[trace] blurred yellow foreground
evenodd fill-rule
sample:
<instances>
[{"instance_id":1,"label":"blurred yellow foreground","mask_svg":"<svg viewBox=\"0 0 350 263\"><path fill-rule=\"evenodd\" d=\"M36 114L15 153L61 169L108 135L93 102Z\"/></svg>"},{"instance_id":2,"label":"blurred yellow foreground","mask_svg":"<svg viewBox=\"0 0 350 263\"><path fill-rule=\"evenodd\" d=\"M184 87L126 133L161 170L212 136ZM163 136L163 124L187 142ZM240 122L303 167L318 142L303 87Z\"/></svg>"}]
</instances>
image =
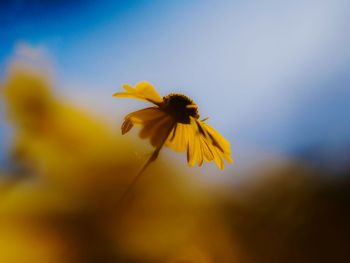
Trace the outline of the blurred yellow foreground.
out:
<instances>
[{"instance_id":1,"label":"blurred yellow foreground","mask_svg":"<svg viewBox=\"0 0 350 263\"><path fill-rule=\"evenodd\" d=\"M12 128L11 148L8 154L10 166L0 170L0 263L91 262L126 262L217 263L330 262L350 262L349 200L349 177L333 179L316 171L295 165L288 164L269 167L259 178L237 187L228 185L224 189L204 188L192 182L190 174L185 174L171 162L159 162L152 165L135 187L129 197L121 204L120 197L144 160L134 153L146 151L139 145L128 140L133 136L123 137L108 125L91 117L88 113L69 105L54 95L49 79L43 74L18 64L12 66L5 81L1 86L1 103L5 103L8 120Z\"/></svg>"}]
</instances>

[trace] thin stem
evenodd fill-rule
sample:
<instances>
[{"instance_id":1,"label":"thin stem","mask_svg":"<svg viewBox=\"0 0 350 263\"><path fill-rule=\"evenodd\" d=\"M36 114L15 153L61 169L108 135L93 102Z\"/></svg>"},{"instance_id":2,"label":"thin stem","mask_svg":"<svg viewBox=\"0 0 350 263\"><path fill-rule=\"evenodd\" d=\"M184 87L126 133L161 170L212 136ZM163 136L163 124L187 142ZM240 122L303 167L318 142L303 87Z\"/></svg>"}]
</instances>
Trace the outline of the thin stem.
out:
<instances>
[{"instance_id":1,"label":"thin stem","mask_svg":"<svg viewBox=\"0 0 350 263\"><path fill-rule=\"evenodd\" d=\"M169 130L169 131L161 143L155 150L152 154L147 160L133 179L129 186L128 187L123 193L120 199L120 203L121 203L125 200L127 196L134 186L140 177L152 162L154 162L157 158L161 149L166 141L168 137L175 125L174 123Z\"/></svg>"},{"instance_id":2,"label":"thin stem","mask_svg":"<svg viewBox=\"0 0 350 263\"><path fill-rule=\"evenodd\" d=\"M155 154L158 155L160 150L160 149L157 148L152 154L141 168L128 187L123 193L121 197L120 202L123 202L129 193L140 177L147 168L156 158Z\"/></svg>"}]
</instances>

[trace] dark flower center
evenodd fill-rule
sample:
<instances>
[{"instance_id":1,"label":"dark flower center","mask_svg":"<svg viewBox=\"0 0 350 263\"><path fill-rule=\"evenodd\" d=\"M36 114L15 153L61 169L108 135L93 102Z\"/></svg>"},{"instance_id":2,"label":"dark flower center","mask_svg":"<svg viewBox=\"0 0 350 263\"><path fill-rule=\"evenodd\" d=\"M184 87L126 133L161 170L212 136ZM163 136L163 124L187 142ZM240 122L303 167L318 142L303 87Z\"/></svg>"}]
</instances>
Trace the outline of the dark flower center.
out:
<instances>
[{"instance_id":1,"label":"dark flower center","mask_svg":"<svg viewBox=\"0 0 350 263\"><path fill-rule=\"evenodd\" d=\"M164 101L160 107L163 110L175 118L176 122L184 123L185 124L189 124L190 122L190 116L191 116L198 119L199 117L197 106L191 99L181 94L170 94L162 98Z\"/></svg>"}]
</instances>

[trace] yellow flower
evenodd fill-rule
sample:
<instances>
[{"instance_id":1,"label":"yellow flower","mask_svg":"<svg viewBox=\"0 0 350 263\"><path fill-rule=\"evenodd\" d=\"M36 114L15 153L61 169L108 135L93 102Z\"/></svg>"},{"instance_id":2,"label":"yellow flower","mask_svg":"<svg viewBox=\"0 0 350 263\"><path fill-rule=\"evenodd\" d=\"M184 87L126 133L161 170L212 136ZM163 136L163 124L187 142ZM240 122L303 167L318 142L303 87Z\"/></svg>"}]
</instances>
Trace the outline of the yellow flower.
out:
<instances>
[{"instance_id":1,"label":"yellow flower","mask_svg":"<svg viewBox=\"0 0 350 263\"><path fill-rule=\"evenodd\" d=\"M131 113L126 116L122 125L122 134L127 133L134 125L142 127L139 136L144 139L148 138L153 146L157 149L156 158L159 151L163 145L179 152L187 152L187 160L190 166L194 166L197 162L200 167L205 160L209 162L214 160L216 164L220 169L224 168L224 159L231 163L232 161L230 154L230 143L212 127L205 123L205 120L199 120L198 107L191 99L181 94L172 93L162 98L149 82L140 82L134 87L127 84L123 85L125 92L118 92L113 95L114 97L133 98L147 101L157 106L145 108Z\"/></svg>"}]
</instances>

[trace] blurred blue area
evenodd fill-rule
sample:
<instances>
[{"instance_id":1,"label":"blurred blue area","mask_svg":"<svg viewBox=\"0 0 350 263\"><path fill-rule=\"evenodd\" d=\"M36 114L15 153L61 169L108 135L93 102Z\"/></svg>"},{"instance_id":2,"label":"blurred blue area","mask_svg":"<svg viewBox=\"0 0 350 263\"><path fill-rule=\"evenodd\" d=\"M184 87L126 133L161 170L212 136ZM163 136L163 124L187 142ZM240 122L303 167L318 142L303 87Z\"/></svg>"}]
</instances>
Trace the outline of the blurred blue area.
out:
<instances>
[{"instance_id":1,"label":"blurred blue area","mask_svg":"<svg viewBox=\"0 0 350 263\"><path fill-rule=\"evenodd\" d=\"M134 84L143 79L153 83L161 93L180 92L187 94L198 103L203 117L210 116L209 122L230 140L237 164L242 156L239 152L246 148L259 149L263 152L274 152L286 155L305 157L304 152L310 149L327 149L318 153L350 146L350 124L348 120L350 91L349 87L350 49L348 44L350 39L349 20L350 2L340 0L282 1L159 1L28 1L1 1L0 6L0 71L3 79L7 61L20 42L35 47L43 47L53 60L61 92L87 105L95 110L107 107L111 116L123 110L111 96L124 83Z\"/></svg>"}]
</instances>

